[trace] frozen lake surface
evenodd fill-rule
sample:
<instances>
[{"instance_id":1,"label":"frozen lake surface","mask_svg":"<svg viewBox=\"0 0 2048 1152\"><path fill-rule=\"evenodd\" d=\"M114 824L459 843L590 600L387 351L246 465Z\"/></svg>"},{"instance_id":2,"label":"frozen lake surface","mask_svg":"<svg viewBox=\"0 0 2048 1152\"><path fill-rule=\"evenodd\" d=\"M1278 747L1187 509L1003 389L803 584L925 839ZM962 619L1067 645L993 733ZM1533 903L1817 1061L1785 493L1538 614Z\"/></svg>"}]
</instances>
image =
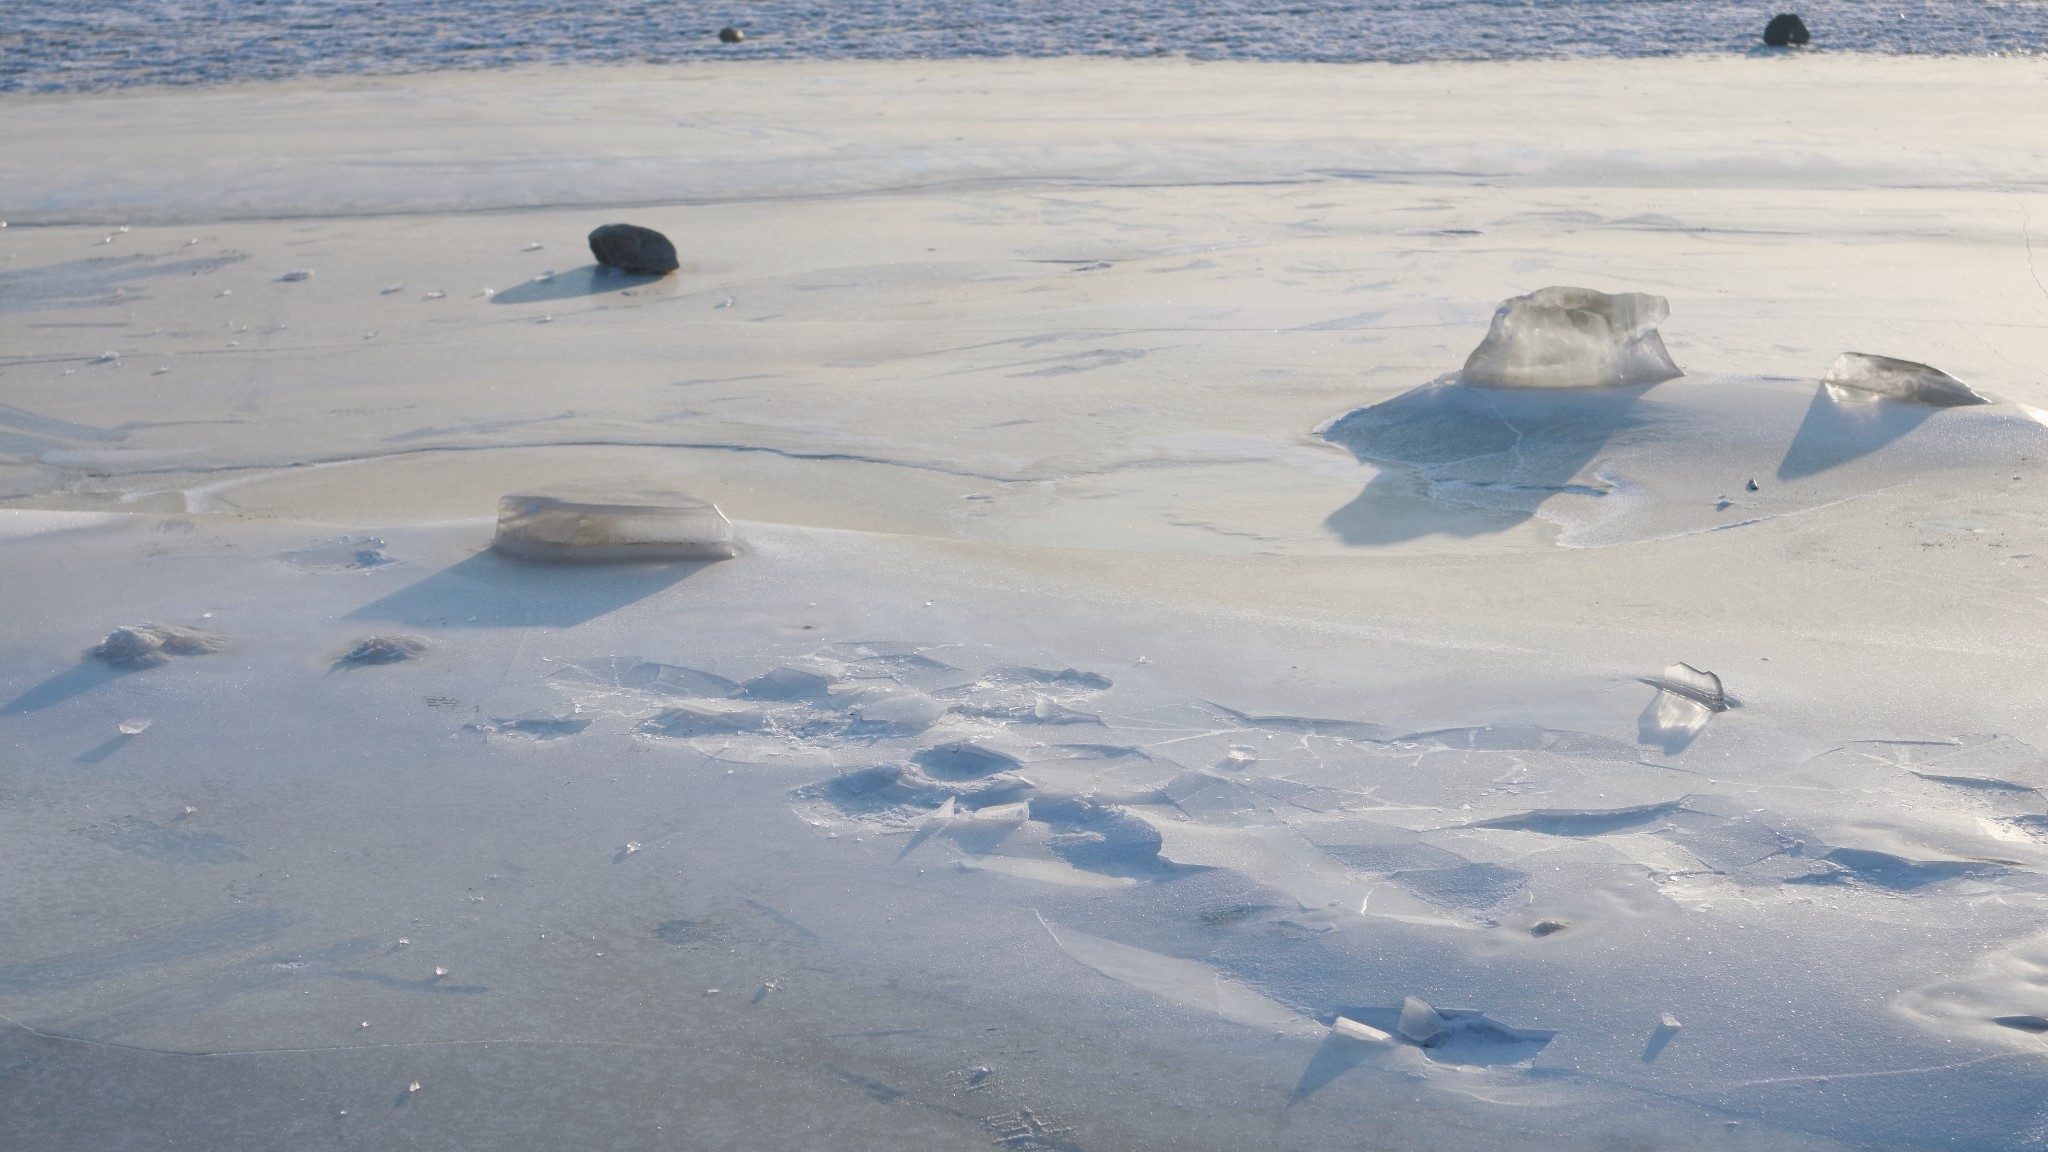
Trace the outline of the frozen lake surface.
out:
<instances>
[{"instance_id":1,"label":"frozen lake surface","mask_svg":"<svg viewBox=\"0 0 2048 1152\"><path fill-rule=\"evenodd\" d=\"M2043 61L1799 56L1308 67L1174 61L852 61L523 71L0 99L0 790L0 1147L41 1152L648 1149L1089 1152L2038 1150L2048 1117L2047 386ZM584 238L614 221L660 229L682 265L658 278L597 267ZM528 563L586 549L621 563Z\"/></svg>"},{"instance_id":2,"label":"frozen lake surface","mask_svg":"<svg viewBox=\"0 0 2048 1152\"><path fill-rule=\"evenodd\" d=\"M943 4L879 0L738 0L728 5L647 3L642 0L438 0L388 4L378 0L66 0L8 5L0 14L0 89L41 91L324 75L502 67L522 63L607 63L762 57L793 59L1009 56L1184 56L1207 60L1399 61L1747 53L1758 49L1769 8L1726 0L1133 0L1105 5L1074 0L980 0ZM2048 7L2025 0L1817 0L1796 6L1813 31L1815 49L1888 54L2023 54L2048 50ZM728 22L746 29L744 45L721 46L714 33Z\"/></svg>"}]
</instances>

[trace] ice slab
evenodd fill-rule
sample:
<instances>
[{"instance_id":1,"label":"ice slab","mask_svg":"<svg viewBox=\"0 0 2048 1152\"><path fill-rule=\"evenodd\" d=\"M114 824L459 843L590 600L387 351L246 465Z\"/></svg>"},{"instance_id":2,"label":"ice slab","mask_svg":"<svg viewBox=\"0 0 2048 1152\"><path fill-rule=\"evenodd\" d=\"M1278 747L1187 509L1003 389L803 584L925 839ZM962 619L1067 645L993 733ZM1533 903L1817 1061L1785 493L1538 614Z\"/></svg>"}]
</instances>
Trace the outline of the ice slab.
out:
<instances>
[{"instance_id":1,"label":"ice slab","mask_svg":"<svg viewBox=\"0 0 2048 1152\"><path fill-rule=\"evenodd\" d=\"M1397 1027L1400 1034L1418 1045L1428 1047L1442 1038L1448 1032L1442 1019L1430 1005L1416 997L1410 996L1404 999Z\"/></svg>"},{"instance_id":2,"label":"ice slab","mask_svg":"<svg viewBox=\"0 0 2048 1152\"><path fill-rule=\"evenodd\" d=\"M525 494L502 497L493 550L515 559L548 562L704 561L728 559L734 555L732 526L713 503L673 494L623 493L605 498L574 491L554 494Z\"/></svg>"},{"instance_id":3,"label":"ice slab","mask_svg":"<svg viewBox=\"0 0 2048 1152\"><path fill-rule=\"evenodd\" d=\"M1465 383L1480 386L1530 388L1582 388L1647 384L1683 375L1667 353L1657 327L1670 313L1664 297L1641 293L1606 294L1592 289L1552 286L1502 302L1486 336L1469 357L1461 374Z\"/></svg>"},{"instance_id":4,"label":"ice slab","mask_svg":"<svg viewBox=\"0 0 2048 1152\"><path fill-rule=\"evenodd\" d=\"M1940 407L1982 405L1992 402L1941 370L1922 363L1876 355L1847 352L1837 358L1822 381L1832 398L1838 400L1868 400L1887 399Z\"/></svg>"},{"instance_id":5,"label":"ice slab","mask_svg":"<svg viewBox=\"0 0 2048 1152\"><path fill-rule=\"evenodd\" d=\"M226 643L226 636L220 633L175 625L148 623L137 626L125 626L114 629L105 640L91 650L88 654L117 668L136 669L152 667L167 663L171 655L194 655L219 651Z\"/></svg>"}]
</instances>

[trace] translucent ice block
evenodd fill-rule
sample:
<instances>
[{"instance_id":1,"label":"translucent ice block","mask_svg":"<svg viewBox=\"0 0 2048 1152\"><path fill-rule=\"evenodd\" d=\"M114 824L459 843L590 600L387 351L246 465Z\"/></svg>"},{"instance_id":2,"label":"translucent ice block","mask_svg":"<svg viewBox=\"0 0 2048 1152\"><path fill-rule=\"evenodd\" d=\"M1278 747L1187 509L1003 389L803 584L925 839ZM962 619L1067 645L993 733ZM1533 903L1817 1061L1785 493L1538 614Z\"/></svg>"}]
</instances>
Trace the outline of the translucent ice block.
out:
<instances>
[{"instance_id":1,"label":"translucent ice block","mask_svg":"<svg viewBox=\"0 0 2048 1152\"><path fill-rule=\"evenodd\" d=\"M1948 374L1925 364L1888 357L1856 353L1842 353L1833 364L1822 381L1835 400L1865 400L1886 399L1944 407L1988 404L1988 400Z\"/></svg>"},{"instance_id":2,"label":"translucent ice block","mask_svg":"<svg viewBox=\"0 0 2048 1152\"><path fill-rule=\"evenodd\" d=\"M1664 297L1640 293L1605 294L1591 289L1552 286L1504 301L1496 312L1487 336L1468 358L1461 378L1466 385L1489 387L1556 388L1601 387L1651 383L1683 375L1667 353L1656 326L1670 314Z\"/></svg>"},{"instance_id":3,"label":"translucent ice block","mask_svg":"<svg viewBox=\"0 0 2048 1152\"><path fill-rule=\"evenodd\" d=\"M669 495L623 494L611 499L595 499L579 494L527 494L502 497L493 550L520 560L560 562L614 562L730 559L734 554L731 525L715 505L695 498Z\"/></svg>"}]
</instances>

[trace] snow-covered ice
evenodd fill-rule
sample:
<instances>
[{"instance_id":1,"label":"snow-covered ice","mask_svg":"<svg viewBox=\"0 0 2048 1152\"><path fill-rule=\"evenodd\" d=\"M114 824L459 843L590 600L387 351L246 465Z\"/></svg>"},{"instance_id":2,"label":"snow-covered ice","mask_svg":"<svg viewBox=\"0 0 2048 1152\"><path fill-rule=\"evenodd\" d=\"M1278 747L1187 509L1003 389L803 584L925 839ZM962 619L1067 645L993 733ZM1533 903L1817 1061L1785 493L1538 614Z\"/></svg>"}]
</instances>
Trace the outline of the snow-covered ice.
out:
<instances>
[{"instance_id":1,"label":"snow-covered ice","mask_svg":"<svg viewBox=\"0 0 2048 1152\"><path fill-rule=\"evenodd\" d=\"M2034 63L1857 61L1801 59L1346 69L1031 62L566 72L9 103L0 298L0 1146L57 1150L458 1147L1047 1149L2031 1149L2048 1083L2048 795L2041 604L2044 316L2027 249L2039 202ZM1599 304L1605 344L1657 329L1689 375L1591 387L1502 387L1459 376L1500 302L1560 281L1656 294L1669 306ZM593 493L599 523L639 492L689 493L731 517L731 557L532 564L494 549L503 493ZM1959 407L1840 396L1817 373L1844 347L1925 355L1991 401ZM531 243L566 253L623 205L677 239L685 266L659 282L565 266L539 283Z\"/></svg>"}]
</instances>

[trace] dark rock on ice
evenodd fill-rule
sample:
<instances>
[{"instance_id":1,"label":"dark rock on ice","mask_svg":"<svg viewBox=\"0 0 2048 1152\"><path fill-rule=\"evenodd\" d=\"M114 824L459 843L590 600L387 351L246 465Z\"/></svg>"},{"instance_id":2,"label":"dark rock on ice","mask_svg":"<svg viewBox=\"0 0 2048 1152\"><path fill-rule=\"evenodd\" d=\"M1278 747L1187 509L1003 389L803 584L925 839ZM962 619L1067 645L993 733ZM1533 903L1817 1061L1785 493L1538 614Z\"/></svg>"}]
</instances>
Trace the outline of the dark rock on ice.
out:
<instances>
[{"instance_id":1,"label":"dark rock on ice","mask_svg":"<svg viewBox=\"0 0 2048 1152\"><path fill-rule=\"evenodd\" d=\"M1941 407L1983 405L1991 402L1951 376L1926 364L1883 356L1844 352L1834 362L1822 382L1832 398L1838 400L1864 400L1885 399Z\"/></svg>"},{"instance_id":2,"label":"dark rock on ice","mask_svg":"<svg viewBox=\"0 0 2048 1152\"><path fill-rule=\"evenodd\" d=\"M745 37L744 31L734 26L727 26L720 29L717 35L720 42L728 44L735 44L743 42Z\"/></svg>"},{"instance_id":3,"label":"dark rock on ice","mask_svg":"<svg viewBox=\"0 0 2048 1152\"><path fill-rule=\"evenodd\" d=\"M664 273L675 271L679 266L676 250L668 238L653 229L627 224L608 224L595 229L589 236L589 246L599 264L635 272Z\"/></svg>"},{"instance_id":4,"label":"dark rock on ice","mask_svg":"<svg viewBox=\"0 0 2048 1152\"><path fill-rule=\"evenodd\" d=\"M173 625L148 623L138 626L125 626L117 628L87 654L118 668L136 669L152 667L167 663L171 655L193 655L219 651L225 645L227 637L219 633Z\"/></svg>"},{"instance_id":5,"label":"dark rock on ice","mask_svg":"<svg viewBox=\"0 0 2048 1152\"><path fill-rule=\"evenodd\" d=\"M1755 492L1759 491L1759 486L1756 480L1752 478L1746 482L1745 490L1749 492Z\"/></svg>"},{"instance_id":6,"label":"dark rock on ice","mask_svg":"<svg viewBox=\"0 0 2048 1152\"><path fill-rule=\"evenodd\" d=\"M1769 21L1763 34L1765 44L1774 47L1802 46L1809 42L1810 34L1801 17L1795 14L1777 14Z\"/></svg>"}]
</instances>

